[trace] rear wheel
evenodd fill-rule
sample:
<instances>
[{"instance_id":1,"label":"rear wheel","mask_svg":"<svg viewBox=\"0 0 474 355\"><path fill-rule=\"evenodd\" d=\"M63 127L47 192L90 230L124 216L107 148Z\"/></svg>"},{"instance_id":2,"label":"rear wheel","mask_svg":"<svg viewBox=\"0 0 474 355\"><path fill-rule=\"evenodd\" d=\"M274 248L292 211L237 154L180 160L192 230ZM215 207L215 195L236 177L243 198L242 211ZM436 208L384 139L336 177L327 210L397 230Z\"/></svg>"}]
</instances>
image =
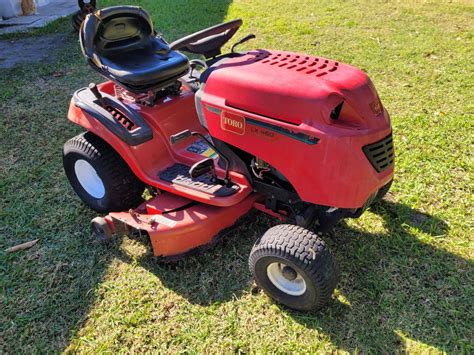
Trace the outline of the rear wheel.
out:
<instances>
[{"instance_id":1,"label":"rear wheel","mask_svg":"<svg viewBox=\"0 0 474 355\"><path fill-rule=\"evenodd\" d=\"M338 279L338 270L333 255L322 239L310 231L294 225L283 224L271 228L257 241L252 249L249 260L249 266L257 284L274 300L291 308L304 311L313 311L322 308L330 299Z\"/></svg>"},{"instance_id":2,"label":"rear wheel","mask_svg":"<svg viewBox=\"0 0 474 355\"><path fill-rule=\"evenodd\" d=\"M121 211L136 207L142 201L141 197L145 186L134 174L115 150L99 137L90 132L86 132L71 139L65 143L63 153L63 163L65 172L74 190L86 205L99 212Z\"/></svg>"}]
</instances>

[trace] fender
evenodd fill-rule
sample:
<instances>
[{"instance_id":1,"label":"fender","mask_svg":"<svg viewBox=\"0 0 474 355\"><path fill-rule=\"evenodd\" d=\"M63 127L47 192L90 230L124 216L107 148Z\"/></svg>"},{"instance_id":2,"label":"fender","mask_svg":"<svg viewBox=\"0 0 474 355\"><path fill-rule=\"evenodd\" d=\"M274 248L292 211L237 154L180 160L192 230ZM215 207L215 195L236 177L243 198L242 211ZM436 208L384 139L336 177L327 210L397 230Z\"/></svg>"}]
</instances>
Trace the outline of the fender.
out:
<instances>
[{"instance_id":1,"label":"fender","mask_svg":"<svg viewBox=\"0 0 474 355\"><path fill-rule=\"evenodd\" d=\"M152 130L142 117L136 112L128 107L112 96L102 92L103 98L103 107L98 104L98 100L88 88L82 88L74 93L73 98L74 105L80 108L96 119L113 134L129 145L134 146L141 144L152 139L153 135ZM111 111L115 112L115 118Z\"/></svg>"}]
</instances>

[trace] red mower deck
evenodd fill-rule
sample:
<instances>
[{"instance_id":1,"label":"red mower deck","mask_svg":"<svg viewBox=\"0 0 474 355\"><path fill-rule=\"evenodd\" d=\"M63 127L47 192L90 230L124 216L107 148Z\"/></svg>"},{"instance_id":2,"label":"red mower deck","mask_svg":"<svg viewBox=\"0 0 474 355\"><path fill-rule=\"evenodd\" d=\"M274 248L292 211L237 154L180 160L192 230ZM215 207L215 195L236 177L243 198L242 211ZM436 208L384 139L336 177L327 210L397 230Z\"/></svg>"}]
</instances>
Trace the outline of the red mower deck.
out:
<instances>
[{"instance_id":1,"label":"red mower deck","mask_svg":"<svg viewBox=\"0 0 474 355\"><path fill-rule=\"evenodd\" d=\"M112 212L105 218L114 230L126 230L130 227L138 231L146 232L150 239L153 250L154 256L166 257L180 255L199 247L210 243L221 231L234 225L236 221L251 210L256 199L256 195L249 196L239 203L227 208L220 207L199 203L168 193L164 193L142 204L135 210L124 212Z\"/></svg>"}]
</instances>

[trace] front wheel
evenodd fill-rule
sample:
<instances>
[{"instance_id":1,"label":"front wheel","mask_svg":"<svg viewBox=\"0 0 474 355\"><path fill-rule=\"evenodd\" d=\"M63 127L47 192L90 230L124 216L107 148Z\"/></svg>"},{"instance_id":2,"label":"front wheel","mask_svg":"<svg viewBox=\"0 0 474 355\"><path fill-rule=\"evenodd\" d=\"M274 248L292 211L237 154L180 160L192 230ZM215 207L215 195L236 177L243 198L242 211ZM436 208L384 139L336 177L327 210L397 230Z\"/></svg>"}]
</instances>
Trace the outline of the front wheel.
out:
<instances>
[{"instance_id":1,"label":"front wheel","mask_svg":"<svg viewBox=\"0 0 474 355\"><path fill-rule=\"evenodd\" d=\"M303 311L315 311L323 307L330 299L338 280L338 270L333 255L322 239L312 232L294 225L282 224L270 228L255 244L250 254L249 266L257 284L274 300L293 309Z\"/></svg>"}]
</instances>

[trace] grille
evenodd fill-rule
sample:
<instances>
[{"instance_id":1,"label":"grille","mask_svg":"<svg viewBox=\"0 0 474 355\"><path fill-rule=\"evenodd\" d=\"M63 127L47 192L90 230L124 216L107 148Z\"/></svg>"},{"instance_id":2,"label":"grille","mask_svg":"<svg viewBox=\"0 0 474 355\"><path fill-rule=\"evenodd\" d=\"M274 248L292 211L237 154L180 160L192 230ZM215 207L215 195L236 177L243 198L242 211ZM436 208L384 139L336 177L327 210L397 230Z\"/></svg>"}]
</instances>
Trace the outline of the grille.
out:
<instances>
[{"instance_id":1,"label":"grille","mask_svg":"<svg viewBox=\"0 0 474 355\"><path fill-rule=\"evenodd\" d=\"M339 66L338 62L322 58L295 54L279 53L274 53L271 55L266 57L261 63L284 69L295 71L304 74L321 77L337 70Z\"/></svg>"},{"instance_id":2,"label":"grille","mask_svg":"<svg viewBox=\"0 0 474 355\"><path fill-rule=\"evenodd\" d=\"M370 162L377 172L381 172L393 165L394 159L394 152L392 134L379 141L372 144L367 145L363 147L363 151Z\"/></svg>"}]
</instances>

